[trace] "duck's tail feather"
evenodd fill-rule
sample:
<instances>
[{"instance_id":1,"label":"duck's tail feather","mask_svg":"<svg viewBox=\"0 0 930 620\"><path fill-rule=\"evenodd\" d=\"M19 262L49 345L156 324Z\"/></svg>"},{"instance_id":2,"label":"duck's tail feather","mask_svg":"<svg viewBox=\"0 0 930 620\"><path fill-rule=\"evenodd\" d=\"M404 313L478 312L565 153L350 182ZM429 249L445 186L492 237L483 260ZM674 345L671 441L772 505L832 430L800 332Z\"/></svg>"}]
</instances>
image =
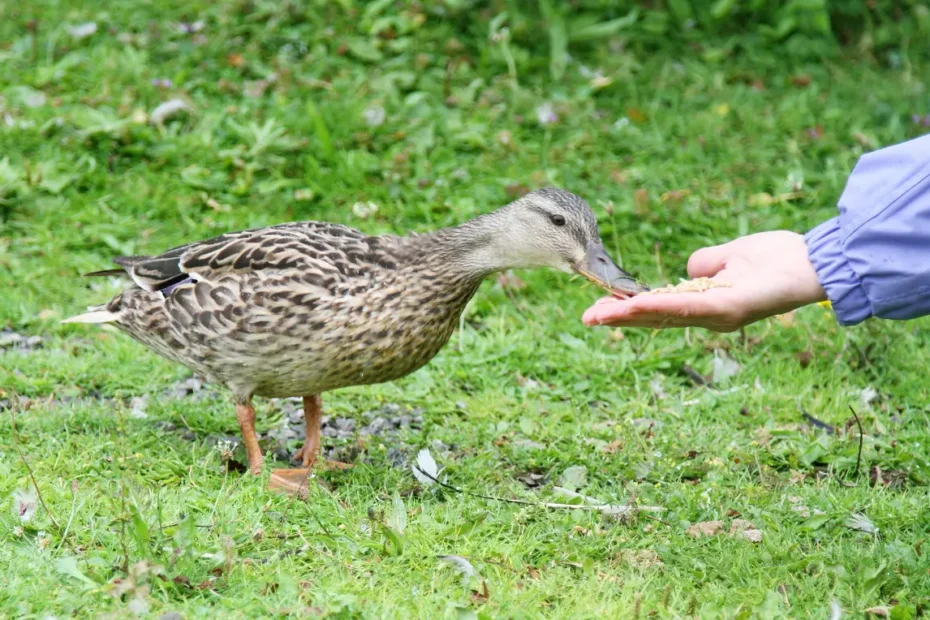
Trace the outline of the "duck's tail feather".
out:
<instances>
[{"instance_id":1,"label":"duck's tail feather","mask_svg":"<svg viewBox=\"0 0 930 620\"><path fill-rule=\"evenodd\" d=\"M142 255L124 256L116 257L113 262L120 266L120 268L100 270L82 274L85 277L121 276L134 277L133 272L134 266L138 263L148 260L150 257Z\"/></svg>"},{"instance_id":2,"label":"duck's tail feather","mask_svg":"<svg viewBox=\"0 0 930 620\"><path fill-rule=\"evenodd\" d=\"M82 274L83 277L91 277L114 276L128 276L127 272L123 269L108 269L106 270L101 270Z\"/></svg>"},{"instance_id":3,"label":"duck's tail feather","mask_svg":"<svg viewBox=\"0 0 930 620\"><path fill-rule=\"evenodd\" d=\"M119 313L109 311L104 304L103 306L93 306L88 308L88 312L62 320L61 323L77 323L94 324L114 322L119 319Z\"/></svg>"}]
</instances>

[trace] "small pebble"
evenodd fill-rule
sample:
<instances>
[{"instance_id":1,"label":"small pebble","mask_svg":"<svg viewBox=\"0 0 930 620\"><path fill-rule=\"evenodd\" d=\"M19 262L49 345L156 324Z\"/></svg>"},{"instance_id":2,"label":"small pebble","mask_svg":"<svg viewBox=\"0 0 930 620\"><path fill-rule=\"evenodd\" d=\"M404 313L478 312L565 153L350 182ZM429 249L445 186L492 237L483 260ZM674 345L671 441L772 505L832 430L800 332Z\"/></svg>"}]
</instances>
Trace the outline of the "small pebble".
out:
<instances>
[{"instance_id":1,"label":"small pebble","mask_svg":"<svg viewBox=\"0 0 930 620\"><path fill-rule=\"evenodd\" d=\"M0 349L14 349L24 351L31 351L39 347L43 343L43 338L39 336L26 336L18 333L8 328L0 331Z\"/></svg>"}]
</instances>

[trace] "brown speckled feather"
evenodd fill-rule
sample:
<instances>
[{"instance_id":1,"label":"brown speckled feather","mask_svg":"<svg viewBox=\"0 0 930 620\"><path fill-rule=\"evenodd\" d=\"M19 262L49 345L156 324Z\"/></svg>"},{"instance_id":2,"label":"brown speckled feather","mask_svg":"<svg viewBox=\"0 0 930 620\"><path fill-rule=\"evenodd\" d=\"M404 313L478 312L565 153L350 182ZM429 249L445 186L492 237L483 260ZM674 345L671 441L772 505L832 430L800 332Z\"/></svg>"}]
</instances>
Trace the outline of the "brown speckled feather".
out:
<instances>
[{"instance_id":1,"label":"brown speckled feather","mask_svg":"<svg viewBox=\"0 0 930 620\"><path fill-rule=\"evenodd\" d=\"M154 257L142 256L118 257L114 262L123 267L139 286L148 290L158 290L178 277L195 273L209 280L212 274L307 267L326 269L329 255L338 261L340 252L347 253L341 258L347 258L369 249L364 240L371 238L354 229L340 225L317 222L296 222L269 227L225 234L208 240L179 246Z\"/></svg>"},{"instance_id":2,"label":"brown speckled feather","mask_svg":"<svg viewBox=\"0 0 930 620\"><path fill-rule=\"evenodd\" d=\"M117 316L116 325L158 353L186 365L211 380L227 384L241 401L254 394L277 397L313 394L345 386L387 381L406 375L429 361L448 340L464 307L480 283L483 274L461 275L444 260L449 256L437 250L438 239L429 236L371 237L349 227L316 222L301 222L229 234L176 248L154 257L127 257L116 260L138 284L115 297L105 308Z\"/></svg>"}]
</instances>

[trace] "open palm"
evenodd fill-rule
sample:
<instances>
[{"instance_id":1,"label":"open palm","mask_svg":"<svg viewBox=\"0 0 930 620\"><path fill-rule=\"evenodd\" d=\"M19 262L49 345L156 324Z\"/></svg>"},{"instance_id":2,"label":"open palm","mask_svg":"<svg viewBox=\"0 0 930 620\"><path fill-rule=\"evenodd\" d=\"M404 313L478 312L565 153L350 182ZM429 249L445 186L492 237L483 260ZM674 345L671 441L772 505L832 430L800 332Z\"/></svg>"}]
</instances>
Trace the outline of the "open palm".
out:
<instances>
[{"instance_id":1,"label":"open palm","mask_svg":"<svg viewBox=\"0 0 930 620\"><path fill-rule=\"evenodd\" d=\"M698 250L689 258L688 271L690 278L708 277L727 286L714 288L701 292L691 292L641 295L625 300L604 297L584 313L583 321L588 326L601 325L660 328L696 326L719 332L734 331L750 323L812 303L827 299L809 259L804 237L784 230L747 235L725 244Z\"/></svg>"}]
</instances>

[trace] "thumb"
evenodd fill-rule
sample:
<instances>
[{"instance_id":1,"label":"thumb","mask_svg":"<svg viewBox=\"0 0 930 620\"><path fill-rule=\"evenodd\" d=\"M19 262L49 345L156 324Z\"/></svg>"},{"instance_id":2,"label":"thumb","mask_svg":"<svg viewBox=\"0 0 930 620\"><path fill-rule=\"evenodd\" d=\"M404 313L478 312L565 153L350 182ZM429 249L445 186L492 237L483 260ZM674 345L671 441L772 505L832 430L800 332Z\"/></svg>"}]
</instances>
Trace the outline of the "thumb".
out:
<instances>
[{"instance_id":1,"label":"thumb","mask_svg":"<svg viewBox=\"0 0 930 620\"><path fill-rule=\"evenodd\" d=\"M707 277L712 277L726 267L727 260L730 253L727 244L699 249L690 256L687 267L688 273L690 278Z\"/></svg>"}]
</instances>

